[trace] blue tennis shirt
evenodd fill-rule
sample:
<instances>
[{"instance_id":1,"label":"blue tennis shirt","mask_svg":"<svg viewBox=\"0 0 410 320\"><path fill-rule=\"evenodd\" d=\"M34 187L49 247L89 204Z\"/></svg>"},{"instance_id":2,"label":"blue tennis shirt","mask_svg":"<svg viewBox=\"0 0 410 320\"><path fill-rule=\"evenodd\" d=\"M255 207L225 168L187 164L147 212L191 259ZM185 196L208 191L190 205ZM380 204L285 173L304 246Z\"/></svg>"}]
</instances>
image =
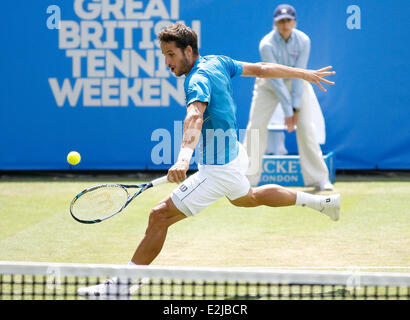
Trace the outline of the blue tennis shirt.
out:
<instances>
[{"instance_id":1,"label":"blue tennis shirt","mask_svg":"<svg viewBox=\"0 0 410 320\"><path fill-rule=\"evenodd\" d=\"M236 122L236 105L233 98L233 94L231 78L242 74L243 68L241 63L225 56L213 55L198 58L190 72L186 77L184 85L187 106L196 101L200 101L208 104L203 116L204 120L202 128L202 133L197 150L201 153L200 158L200 163L210 165L222 165L230 162L236 158L238 154L237 123Z\"/></svg>"}]
</instances>

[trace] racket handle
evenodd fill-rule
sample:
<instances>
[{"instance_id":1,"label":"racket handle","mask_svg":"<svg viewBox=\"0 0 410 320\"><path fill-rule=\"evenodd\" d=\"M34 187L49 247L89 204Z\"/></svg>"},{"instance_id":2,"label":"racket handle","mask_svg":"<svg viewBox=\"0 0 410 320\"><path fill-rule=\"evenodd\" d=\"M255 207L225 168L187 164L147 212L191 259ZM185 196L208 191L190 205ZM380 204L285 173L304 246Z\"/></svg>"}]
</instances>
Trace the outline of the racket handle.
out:
<instances>
[{"instance_id":1,"label":"racket handle","mask_svg":"<svg viewBox=\"0 0 410 320\"><path fill-rule=\"evenodd\" d=\"M151 182L153 186L154 186L165 183L166 182L168 182L167 176L163 176L163 177L156 179L152 181Z\"/></svg>"}]
</instances>

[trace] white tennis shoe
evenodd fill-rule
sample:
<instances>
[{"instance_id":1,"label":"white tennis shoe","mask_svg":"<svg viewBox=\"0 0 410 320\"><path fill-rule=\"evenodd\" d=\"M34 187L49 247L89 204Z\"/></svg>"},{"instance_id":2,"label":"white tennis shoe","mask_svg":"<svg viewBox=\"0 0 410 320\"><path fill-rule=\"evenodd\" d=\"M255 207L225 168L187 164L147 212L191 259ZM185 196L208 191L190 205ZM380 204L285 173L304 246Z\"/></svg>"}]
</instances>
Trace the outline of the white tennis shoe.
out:
<instances>
[{"instance_id":1,"label":"white tennis shoe","mask_svg":"<svg viewBox=\"0 0 410 320\"><path fill-rule=\"evenodd\" d=\"M340 218L340 194L337 194L333 195L325 196L323 200L322 199L320 204L322 208L319 211L325 214L330 217L333 221L338 221Z\"/></svg>"},{"instance_id":2,"label":"white tennis shoe","mask_svg":"<svg viewBox=\"0 0 410 320\"><path fill-rule=\"evenodd\" d=\"M137 291L145 284L149 282L149 278L144 278L136 284L132 285L129 281L125 280L121 280L117 277L108 279L100 284L92 286L80 288L77 291L78 295L85 297L89 299L110 300L129 300L131 295Z\"/></svg>"}]
</instances>

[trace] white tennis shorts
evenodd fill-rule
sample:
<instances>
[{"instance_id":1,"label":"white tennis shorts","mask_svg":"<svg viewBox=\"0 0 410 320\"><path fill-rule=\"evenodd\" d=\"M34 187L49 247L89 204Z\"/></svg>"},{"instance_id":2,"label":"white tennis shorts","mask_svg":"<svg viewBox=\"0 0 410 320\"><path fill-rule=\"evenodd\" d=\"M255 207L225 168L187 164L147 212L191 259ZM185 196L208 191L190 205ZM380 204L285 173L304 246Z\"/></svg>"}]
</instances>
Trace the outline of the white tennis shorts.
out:
<instances>
[{"instance_id":1,"label":"white tennis shorts","mask_svg":"<svg viewBox=\"0 0 410 320\"><path fill-rule=\"evenodd\" d=\"M232 200L245 196L250 191L250 184L245 174L248 168L249 162L246 151L242 145L238 143L239 147L239 152L237 157L232 161L224 165L198 165L198 172L192 175L171 192L171 198L176 207L187 216L191 216L195 215L221 198L225 196Z\"/></svg>"}]
</instances>

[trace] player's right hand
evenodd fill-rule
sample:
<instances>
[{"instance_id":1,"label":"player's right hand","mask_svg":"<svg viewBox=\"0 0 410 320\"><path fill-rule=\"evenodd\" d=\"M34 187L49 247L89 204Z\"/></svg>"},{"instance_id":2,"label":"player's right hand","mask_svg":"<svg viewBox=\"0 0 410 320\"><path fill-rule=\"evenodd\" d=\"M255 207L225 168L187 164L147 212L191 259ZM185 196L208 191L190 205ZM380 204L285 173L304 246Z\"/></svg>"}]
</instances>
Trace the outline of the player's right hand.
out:
<instances>
[{"instance_id":1,"label":"player's right hand","mask_svg":"<svg viewBox=\"0 0 410 320\"><path fill-rule=\"evenodd\" d=\"M175 164L168 170L168 174L167 177L169 182L173 182L178 183L186 179L186 173L189 169L189 165L188 161L182 160L175 162Z\"/></svg>"}]
</instances>

